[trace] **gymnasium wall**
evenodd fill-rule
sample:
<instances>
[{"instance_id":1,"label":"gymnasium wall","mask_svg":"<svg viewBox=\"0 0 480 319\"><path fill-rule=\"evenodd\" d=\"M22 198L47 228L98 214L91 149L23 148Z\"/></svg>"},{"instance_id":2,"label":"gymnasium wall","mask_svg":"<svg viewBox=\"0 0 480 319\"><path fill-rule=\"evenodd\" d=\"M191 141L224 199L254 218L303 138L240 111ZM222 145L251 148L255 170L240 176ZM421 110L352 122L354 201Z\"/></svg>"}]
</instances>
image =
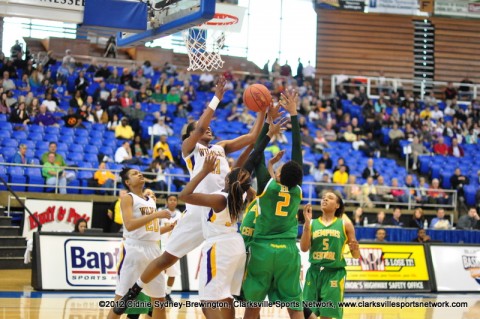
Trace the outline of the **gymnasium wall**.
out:
<instances>
[{"instance_id":1,"label":"gymnasium wall","mask_svg":"<svg viewBox=\"0 0 480 319\"><path fill-rule=\"evenodd\" d=\"M317 50L316 61L317 77L322 77L324 85L324 93L330 93L330 78L332 74L361 74L367 76L378 76L380 70L384 71L385 77L397 77L405 79L413 79L414 57L413 51L414 39L414 29L413 20L422 18L403 15L371 14L337 10L327 10L317 9ZM436 27L435 50L435 80L460 82L467 72L474 83L480 83L480 62L476 57L480 49L480 37L478 21L447 18L434 18L430 19Z\"/></svg>"},{"instance_id":2,"label":"gymnasium wall","mask_svg":"<svg viewBox=\"0 0 480 319\"><path fill-rule=\"evenodd\" d=\"M480 60L477 58L480 51L480 21L448 18L432 18L431 20L435 27L435 61L436 65L435 78L436 81L448 81L459 82L468 74L469 78L475 83L480 83Z\"/></svg>"}]
</instances>

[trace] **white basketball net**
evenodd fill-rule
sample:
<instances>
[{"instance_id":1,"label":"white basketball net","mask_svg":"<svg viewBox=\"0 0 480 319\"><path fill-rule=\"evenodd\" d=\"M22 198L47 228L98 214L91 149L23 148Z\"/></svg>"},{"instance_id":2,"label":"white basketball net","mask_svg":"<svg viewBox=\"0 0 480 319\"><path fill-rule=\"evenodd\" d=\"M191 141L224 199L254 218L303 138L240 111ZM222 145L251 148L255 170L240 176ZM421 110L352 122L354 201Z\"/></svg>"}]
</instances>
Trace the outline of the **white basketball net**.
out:
<instances>
[{"instance_id":1,"label":"white basketball net","mask_svg":"<svg viewBox=\"0 0 480 319\"><path fill-rule=\"evenodd\" d=\"M222 16L216 16L215 18L204 24L198 27L189 29L183 32L183 36L189 58L189 64L188 71L200 70L205 71L213 71L211 70L222 68L224 63L219 52L223 49L225 42L225 33L229 30L230 26L237 22ZM214 22L214 26L208 24Z\"/></svg>"}]
</instances>

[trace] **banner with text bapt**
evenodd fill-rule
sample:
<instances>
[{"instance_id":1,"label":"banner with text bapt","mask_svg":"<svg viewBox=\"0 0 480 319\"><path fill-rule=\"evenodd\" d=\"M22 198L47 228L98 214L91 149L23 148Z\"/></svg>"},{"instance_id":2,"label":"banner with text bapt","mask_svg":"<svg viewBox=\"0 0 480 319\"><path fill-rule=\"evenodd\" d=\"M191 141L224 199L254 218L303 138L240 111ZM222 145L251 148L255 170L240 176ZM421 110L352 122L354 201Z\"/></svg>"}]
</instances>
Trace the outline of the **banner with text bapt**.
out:
<instances>
[{"instance_id":1,"label":"banner with text bapt","mask_svg":"<svg viewBox=\"0 0 480 319\"><path fill-rule=\"evenodd\" d=\"M480 18L480 0L436 0L435 2L434 11L435 15L441 15L448 16L459 17Z\"/></svg>"},{"instance_id":2,"label":"banner with text bapt","mask_svg":"<svg viewBox=\"0 0 480 319\"><path fill-rule=\"evenodd\" d=\"M42 226L42 231L61 231L70 232L74 230L74 226L78 219L83 218L87 221L88 228L90 228L93 208L93 202L69 201L55 201L47 200L25 199L25 205L39 221ZM38 226L34 219L26 212L24 213L23 236L30 240L34 232L38 230Z\"/></svg>"},{"instance_id":3,"label":"banner with text bapt","mask_svg":"<svg viewBox=\"0 0 480 319\"><path fill-rule=\"evenodd\" d=\"M365 1L363 0L316 0L316 7L318 8L329 9L336 9L365 12L364 11L365 7Z\"/></svg>"},{"instance_id":4,"label":"banner with text bapt","mask_svg":"<svg viewBox=\"0 0 480 319\"><path fill-rule=\"evenodd\" d=\"M465 246L457 245L453 246L443 245L431 245L430 248L437 289L439 291L473 291L480 292L480 246Z\"/></svg>"},{"instance_id":5,"label":"banner with text bapt","mask_svg":"<svg viewBox=\"0 0 480 319\"><path fill-rule=\"evenodd\" d=\"M408 245L384 244L360 244L360 251L361 257L354 260L349 252L345 256L347 264L347 272L346 291L431 291L425 251L424 246L412 244Z\"/></svg>"}]
</instances>

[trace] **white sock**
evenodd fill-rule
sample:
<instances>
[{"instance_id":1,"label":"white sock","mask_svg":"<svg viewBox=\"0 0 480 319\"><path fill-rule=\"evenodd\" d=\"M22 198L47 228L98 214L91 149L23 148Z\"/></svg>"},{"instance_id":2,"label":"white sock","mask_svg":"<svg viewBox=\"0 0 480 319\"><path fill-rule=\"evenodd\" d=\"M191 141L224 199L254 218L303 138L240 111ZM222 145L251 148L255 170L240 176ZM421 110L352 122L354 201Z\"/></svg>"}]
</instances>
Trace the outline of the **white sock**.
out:
<instances>
[{"instance_id":1,"label":"white sock","mask_svg":"<svg viewBox=\"0 0 480 319\"><path fill-rule=\"evenodd\" d=\"M172 286L167 286L166 289L166 294L171 294L172 288Z\"/></svg>"},{"instance_id":2,"label":"white sock","mask_svg":"<svg viewBox=\"0 0 480 319\"><path fill-rule=\"evenodd\" d=\"M139 287L143 289L145 284L140 278L136 281L136 283Z\"/></svg>"}]
</instances>

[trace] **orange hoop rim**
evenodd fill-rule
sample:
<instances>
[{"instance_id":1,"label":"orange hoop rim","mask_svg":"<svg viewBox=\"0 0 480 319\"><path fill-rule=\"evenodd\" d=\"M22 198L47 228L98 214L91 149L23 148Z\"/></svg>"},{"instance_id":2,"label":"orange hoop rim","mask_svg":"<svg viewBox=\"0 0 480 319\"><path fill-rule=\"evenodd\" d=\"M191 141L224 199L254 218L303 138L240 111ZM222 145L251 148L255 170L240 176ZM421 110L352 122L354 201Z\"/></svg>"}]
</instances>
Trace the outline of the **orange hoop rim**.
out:
<instances>
[{"instance_id":1,"label":"orange hoop rim","mask_svg":"<svg viewBox=\"0 0 480 319\"><path fill-rule=\"evenodd\" d=\"M222 13L215 13L214 17L210 20L204 23L204 25L213 26L218 26L233 25L238 23L239 19L238 17L230 14ZM212 20L227 20L225 21L214 21Z\"/></svg>"}]
</instances>

